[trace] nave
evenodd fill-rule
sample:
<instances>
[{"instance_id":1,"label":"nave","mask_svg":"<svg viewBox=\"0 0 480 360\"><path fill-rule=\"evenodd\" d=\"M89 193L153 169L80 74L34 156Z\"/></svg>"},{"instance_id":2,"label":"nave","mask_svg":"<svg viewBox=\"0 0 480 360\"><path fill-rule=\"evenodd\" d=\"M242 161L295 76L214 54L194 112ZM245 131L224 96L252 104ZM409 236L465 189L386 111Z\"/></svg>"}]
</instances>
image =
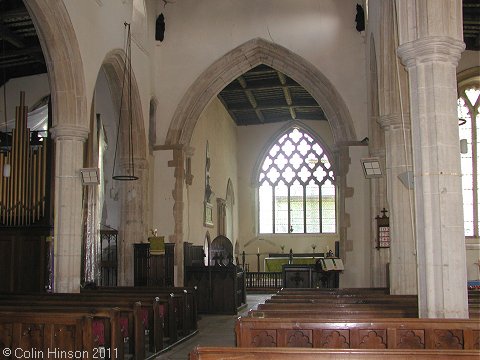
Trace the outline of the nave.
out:
<instances>
[{"instance_id":1,"label":"nave","mask_svg":"<svg viewBox=\"0 0 480 360\"><path fill-rule=\"evenodd\" d=\"M259 304L264 303L266 299L270 298L272 294L247 294L247 306L236 315L201 315L198 322L198 333L184 342L157 357L156 359L167 360L187 360L190 352L197 346L231 347L235 347L235 334L234 329L236 319L240 316L245 316L250 309L256 309Z\"/></svg>"},{"instance_id":2,"label":"nave","mask_svg":"<svg viewBox=\"0 0 480 360\"><path fill-rule=\"evenodd\" d=\"M256 352L255 358L271 359L291 341L312 347L328 347L320 336L322 324L334 315L351 323L364 319L399 318L394 323L453 318L466 326L470 306L478 316L480 296L470 305L465 283L479 280L480 246L478 127L480 96L478 47L472 48L462 32L467 12L477 8L473 0L261 0L167 0L77 1L59 0L0 0L2 11L0 26L13 35L1 39L2 50L22 55L31 44L35 63L43 57L45 65L37 75L15 72L6 53L3 63L0 148L0 291L13 294L2 298L0 345L4 348L47 349L53 345L63 349L115 349L119 359L173 356L183 348L182 359L198 345L213 346L227 338L232 353ZM389 287L392 296L410 296L409 304L376 303L287 304L265 303L259 319L245 317L245 323L265 326L245 341L280 346L266 350L233 347L230 338L235 326L229 322L246 302L244 292L267 279L276 290L291 285L350 288ZM295 270L290 278L281 271L288 253L314 259L333 252L344 264L333 286L318 276L311 282L310 269ZM480 349L480 330L468 328L440 331L455 347ZM423 350L436 345L421 327L398 336ZM343 329L334 338L352 352L361 341L347 337L351 329ZM41 130L28 121L41 102L46 113ZM280 332L273 326L283 314L291 317ZM297 330L301 315L309 319L308 328ZM214 241L218 235L228 239L229 250ZM362 31L356 26L361 14L368 15ZM167 23L166 38L153 32ZM84 291L90 283L98 287L96 293ZM200 332L197 327L197 311L203 317ZM140 287L159 287L154 295ZM195 359L216 359L211 352ZM390 337L379 344L390 350ZM129 78L128 91L123 92L124 77ZM196 286L198 294L187 293ZM118 176L117 167L127 172Z\"/></svg>"},{"instance_id":3,"label":"nave","mask_svg":"<svg viewBox=\"0 0 480 360\"><path fill-rule=\"evenodd\" d=\"M0 294L0 343L5 359L24 358L53 358L71 358L94 359L103 349L105 358L129 360L164 359L212 360L245 358L254 359L347 359L354 360L391 358L396 359L448 359L453 358L476 359L480 356L480 292L475 287L469 290L470 319L431 319L418 317L417 297L410 295L392 295L387 288L282 288L276 293L248 295L238 312L226 313L196 311L201 301L197 288L181 287L117 287L113 288L93 287L84 289L78 294L44 294L34 293Z\"/></svg>"}]
</instances>

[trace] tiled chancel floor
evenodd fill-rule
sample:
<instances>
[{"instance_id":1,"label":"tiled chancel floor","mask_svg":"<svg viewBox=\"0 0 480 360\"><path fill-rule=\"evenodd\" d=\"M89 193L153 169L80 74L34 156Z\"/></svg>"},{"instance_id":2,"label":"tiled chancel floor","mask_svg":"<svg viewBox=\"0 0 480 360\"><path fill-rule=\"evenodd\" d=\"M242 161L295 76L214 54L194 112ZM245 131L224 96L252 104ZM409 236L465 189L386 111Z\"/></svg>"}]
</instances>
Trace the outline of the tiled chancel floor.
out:
<instances>
[{"instance_id":1,"label":"tiled chancel floor","mask_svg":"<svg viewBox=\"0 0 480 360\"><path fill-rule=\"evenodd\" d=\"M195 346L235 346L235 340L234 325L237 318L247 313L249 309L254 309L259 303L263 303L267 298L271 297L271 294L253 294L247 296L247 306L237 315L202 315L198 323L198 333L189 339L170 350L163 353L155 359L164 360L187 360L189 353L193 350Z\"/></svg>"}]
</instances>

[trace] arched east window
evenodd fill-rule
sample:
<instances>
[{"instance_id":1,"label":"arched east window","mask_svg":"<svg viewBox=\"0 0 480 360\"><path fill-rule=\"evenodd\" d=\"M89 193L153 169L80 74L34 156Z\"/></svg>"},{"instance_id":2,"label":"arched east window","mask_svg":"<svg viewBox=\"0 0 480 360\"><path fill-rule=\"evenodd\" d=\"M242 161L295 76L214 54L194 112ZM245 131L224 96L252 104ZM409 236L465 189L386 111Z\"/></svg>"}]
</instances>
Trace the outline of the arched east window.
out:
<instances>
[{"instance_id":1,"label":"arched east window","mask_svg":"<svg viewBox=\"0 0 480 360\"><path fill-rule=\"evenodd\" d=\"M320 143L304 129L293 127L278 138L266 153L259 169L258 181L259 219L259 233L336 233L336 198L335 175L330 157Z\"/></svg>"},{"instance_id":2,"label":"arched east window","mask_svg":"<svg viewBox=\"0 0 480 360\"><path fill-rule=\"evenodd\" d=\"M479 151L480 147L479 143L480 127L480 85L477 81L459 89L459 97L457 103L459 122L460 120L459 132L460 140L464 142L466 140L467 146L462 146L461 162L464 217L464 224L465 236L478 237L480 232L479 225L479 209L480 205L479 192Z\"/></svg>"}]
</instances>

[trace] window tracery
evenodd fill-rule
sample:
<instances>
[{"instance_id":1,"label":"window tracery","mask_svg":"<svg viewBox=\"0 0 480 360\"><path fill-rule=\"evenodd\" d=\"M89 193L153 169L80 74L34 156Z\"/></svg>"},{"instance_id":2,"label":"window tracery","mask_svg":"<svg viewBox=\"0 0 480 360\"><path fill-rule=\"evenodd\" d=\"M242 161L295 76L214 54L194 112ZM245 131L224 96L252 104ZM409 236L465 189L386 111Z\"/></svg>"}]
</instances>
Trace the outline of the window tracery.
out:
<instances>
[{"instance_id":1,"label":"window tracery","mask_svg":"<svg viewBox=\"0 0 480 360\"><path fill-rule=\"evenodd\" d=\"M258 183L259 207L259 233L336 233L336 198L335 175L331 161L328 154L317 140L306 131L297 127L293 127L279 137L266 154L259 171Z\"/></svg>"},{"instance_id":2,"label":"window tracery","mask_svg":"<svg viewBox=\"0 0 480 360\"><path fill-rule=\"evenodd\" d=\"M478 237L480 232L479 225L479 211L480 204L478 191L479 187L479 153L478 155L479 143L478 134L480 130L480 84L473 84L460 90L457 104L458 116L460 120L459 133L460 139L467 142L466 152L461 154L462 186L465 236L471 236Z\"/></svg>"}]
</instances>

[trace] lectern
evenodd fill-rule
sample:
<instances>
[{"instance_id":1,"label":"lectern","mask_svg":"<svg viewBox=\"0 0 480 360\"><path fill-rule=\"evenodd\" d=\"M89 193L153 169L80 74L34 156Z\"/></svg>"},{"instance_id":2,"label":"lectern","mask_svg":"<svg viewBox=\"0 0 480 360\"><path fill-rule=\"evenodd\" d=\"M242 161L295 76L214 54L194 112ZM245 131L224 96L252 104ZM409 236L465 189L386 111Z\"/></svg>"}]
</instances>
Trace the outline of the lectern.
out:
<instances>
[{"instance_id":1,"label":"lectern","mask_svg":"<svg viewBox=\"0 0 480 360\"><path fill-rule=\"evenodd\" d=\"M161 255L152 254L150 247L150 243L137 243L132 245L134 246L134 286L154 286L167 287L174 286L174 250L175 244L171 243L165 243L165 253Z\"/></svg>"}]
</instances>

